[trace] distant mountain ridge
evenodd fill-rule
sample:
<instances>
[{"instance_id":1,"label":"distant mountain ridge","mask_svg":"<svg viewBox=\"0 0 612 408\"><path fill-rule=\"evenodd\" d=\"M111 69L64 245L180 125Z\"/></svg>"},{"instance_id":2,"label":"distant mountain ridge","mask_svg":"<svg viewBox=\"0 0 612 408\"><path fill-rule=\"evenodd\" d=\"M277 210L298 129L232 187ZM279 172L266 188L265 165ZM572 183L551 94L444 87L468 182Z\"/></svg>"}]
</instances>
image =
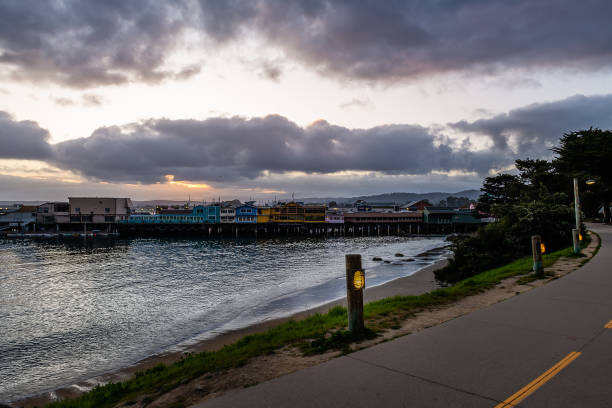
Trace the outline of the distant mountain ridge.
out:
<instances>
[{"instance_id":1,"label":"distant mountain ridge","mask_svg":"<svg viewBox=\"0 0 612 408\"><path fill-rule=\"evenodd\" d=\"M427 199L432 203L436 203L450 196L457 197L466 197L471 200L476 200L480 194L479 190L472 189L470 190L465 190L453 193L442 192L420 193L397 192L366 196L348 197L302 198L299 199L300 201L326 203L331 201L335 201L338 203L352 203L358 200L363 200L369 203L389 203L404 204L411 201Z\"/></svg>"},{"instance_id":2,"label":"distant mountain ridge","mask_svg":"<svg viewBox=\"0 0 612 408\"><path fill-rule=\"evenodd\" d=\"M412 201L426 199L433 204L440 202L450 196L457 197L466 197L471 200L476 200L480 194L479 190L471 189L473 190L465 190L453 193L442 192L420 193L397 192L366 196L346 197L324 197L296 198L296 201L302 201L308 203L327 203L331 201L336 201L336 203L353 203L358 200L363 200L369 203L394 203L400 205ZM163 205L184 205L188 200L161 200L132 200L136 207ZM48 201L7 201L0 201L0 206L8 206L18 203L26 205L38 205ZM192 199L191 204L199 204L203 202Z\"/></svg>"}]
</instances>

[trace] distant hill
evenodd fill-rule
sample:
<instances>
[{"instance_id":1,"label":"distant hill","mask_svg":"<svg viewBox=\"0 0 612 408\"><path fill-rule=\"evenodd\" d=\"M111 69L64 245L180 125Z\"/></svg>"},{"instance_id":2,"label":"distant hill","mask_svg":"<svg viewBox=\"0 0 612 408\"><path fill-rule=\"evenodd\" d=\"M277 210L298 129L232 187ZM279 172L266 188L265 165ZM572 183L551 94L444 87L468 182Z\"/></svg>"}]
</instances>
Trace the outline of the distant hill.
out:
<instances>
[{"instance_id":1,"label":"distant hill","mask_svg":"<svg viewBox=\"0 0 612 408\"><path fill-rule=\"evenodd\" d=\"M327 203L334 200L338 203L353 203L358 200L363 200L369 203L394 203L400 205L412 201L425 199L429 200L432 204L436 204L450 196L457 197L466 197L471 200L476 200L480 194L480 190L466 190L453 193L442 192L420 193L395 192L368 196L344 197L324 197L296 198L296 201L302 201L308 203ZM162 205L182 205L188 202L185 200L180 201L176 200L132 200L136 207L142 207ZM0 206L8 206L18 203L26 205L38 205L47 201L0 201ZM192 200L191 204L200 204L200 201Z\"/></svg>"},{"instance_id":2,"label":"distant hill","mask_svg":"<svg viewBox=\"0 0 612 408\"><path fill-rule=\"evenodd\" d=\"M11 201L7 200L8 201L0 201L0 207L6 206L5 207L11 206L16 204L20 204L28 206L37 206L47 202L49 201L37 201L19 200L15 200Z\"/></svg>"},{"instance_id":3,"label":"distant hill","mask_svg":"<svg viewBox=\"0 0 612 408\"><path fill-rule=\"evenodd\" d=\"M411 201L427 199L433 204L440 202L450 196L457 197L466 197L471 200L476 200L480 194L480 190L465 190L453 193L442 192L420 193L406 193L398 192L367 196L348 197L302 198L299 199L300 201L316 203L326 203L331 201L335 201L338 203L352 203L358 200L363 200L369 203L390 203L403 204Z\"/></svg>"}]
</instances>

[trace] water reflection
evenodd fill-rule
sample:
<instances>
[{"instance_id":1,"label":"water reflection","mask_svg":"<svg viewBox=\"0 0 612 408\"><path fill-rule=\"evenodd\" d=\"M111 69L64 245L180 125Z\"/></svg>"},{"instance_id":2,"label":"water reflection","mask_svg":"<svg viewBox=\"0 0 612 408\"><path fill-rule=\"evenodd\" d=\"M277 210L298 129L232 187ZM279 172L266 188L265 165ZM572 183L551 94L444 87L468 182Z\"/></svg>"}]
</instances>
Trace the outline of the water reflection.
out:
<instances>
[{"instance_id":1,"label":"water reflection","mask_svg":"<svg viewBox=\"0 0 612 408\"><path fill-rule=\"evenodd\" d=\"M432 252L411 262L402 262L393 255L400 252L409 258L444 244L443 238L411 239L392 237L370 237L348 238L322 238L193 240L171 239L76 239L0 242L0 334L0 400L8 400L59 386L129 364L195 336L252 323L258 319L276 317L343 296L344 253L361 253L370 286L407 275L438 258L439 254ZM387 264L371 261L375 255L397 264Z\"/></svg>"}]
</instances>

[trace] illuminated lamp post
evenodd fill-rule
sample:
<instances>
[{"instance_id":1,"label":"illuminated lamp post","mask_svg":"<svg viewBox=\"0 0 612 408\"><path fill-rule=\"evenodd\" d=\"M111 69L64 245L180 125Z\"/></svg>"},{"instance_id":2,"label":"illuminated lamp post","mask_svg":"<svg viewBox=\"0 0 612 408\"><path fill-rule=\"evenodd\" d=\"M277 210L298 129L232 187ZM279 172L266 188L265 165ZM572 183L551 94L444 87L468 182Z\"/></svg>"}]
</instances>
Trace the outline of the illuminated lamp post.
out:
<instances>
[{"instance_id":1,"label":"illuminated lamp post","mask_svg":"<svg viewBox=\"0 0 612 408\"><path fill-rule=\"evenodd\" d=\"M576 224L575 229L572 230L573 246L573 250L575 254L580 254L580 242L582 237L580 231L581 222L580 215L579 188L578 190L578 178L574 176L573 180L574 192L575 216ZM592 185L596 183L596 181L592 179L588 179L586 182L587 185Z\"/></svg>"},{"instance_id":2,"label":"illuminated lamp post","mask_svg":"<svg viewBox=\"0 0 612 408\"><path fill-rule=\"evenodd\" d=\"M580 254L579 230L580 232L580 208L579 195L578 182L578 178L574 177L573 180L574 193L575 215L575 229L572 229L573 248L574 254Z\"/></svg>"},{"instance_id":3,"label":"illuminated lamp post","mask_svg":"<svg viewBox=\"0 0 612 408\"><path fill-rule=\"evenodd\" d=\"M363 293L365 286L365 275L361 263L361 255L357 254L350 254L345 256L346 270L347 296L347 306L349 331L355 334L359 334L364 331L363 300Z\"/></svg>"}]
</instances>

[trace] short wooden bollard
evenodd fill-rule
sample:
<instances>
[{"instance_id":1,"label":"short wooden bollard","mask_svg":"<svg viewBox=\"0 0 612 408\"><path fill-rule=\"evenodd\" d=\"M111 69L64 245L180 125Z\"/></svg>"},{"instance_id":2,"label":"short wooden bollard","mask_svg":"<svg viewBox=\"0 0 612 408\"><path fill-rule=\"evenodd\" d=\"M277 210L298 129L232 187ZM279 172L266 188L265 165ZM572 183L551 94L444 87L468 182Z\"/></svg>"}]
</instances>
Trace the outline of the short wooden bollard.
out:
<instances>
[{"instance_id":1,"label":"short wooden bollard","mask_svg":"<svg viewBox=\"0 0 612 408\"><path fill-rule=\"evenodd\" d=\"M361 255L357 254L350 254L345 256L346 268L347 298L348 324L349 330L353 333L360 333L364 331L363 302L363 291L365 287L365 274L362 268L361 259Z\"/></svg>"},{"instance_id":2,"label":"short wooden bollard","mask_svg":"<svg viewBox=\"0 0 612 408\"><path fill-rule=\"evenodd\" d=\"M542 275L543 273L542 253L541 248L541 236L537 235L531 237L532 243L533 265L533 270L536 275Z\"/></svg>"}]
</instances>

